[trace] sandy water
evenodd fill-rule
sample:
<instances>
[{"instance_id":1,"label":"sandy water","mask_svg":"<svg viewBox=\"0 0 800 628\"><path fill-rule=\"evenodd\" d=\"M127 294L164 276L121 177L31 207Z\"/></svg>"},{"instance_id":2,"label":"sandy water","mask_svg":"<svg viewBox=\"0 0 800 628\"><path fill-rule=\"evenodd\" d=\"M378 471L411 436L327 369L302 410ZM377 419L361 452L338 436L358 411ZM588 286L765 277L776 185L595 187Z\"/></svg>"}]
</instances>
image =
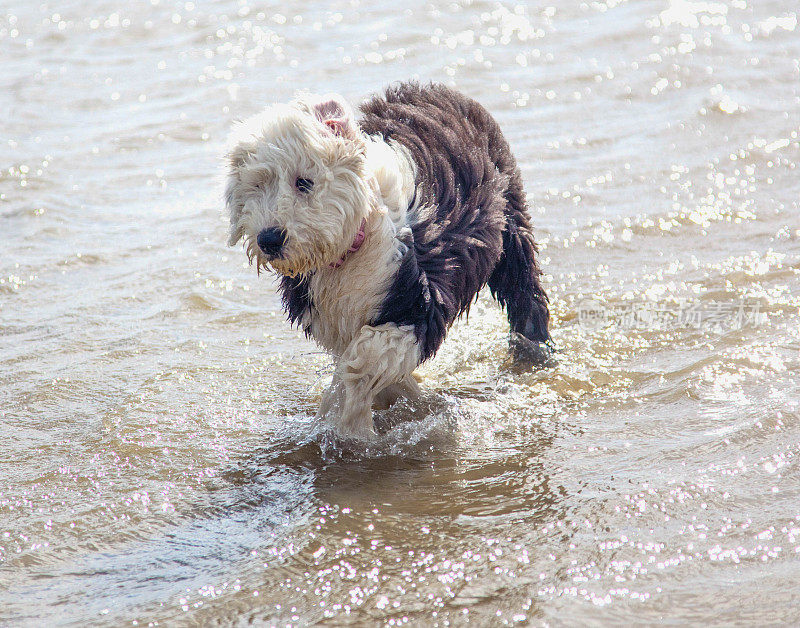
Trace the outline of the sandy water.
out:
<instances>
[{"instance_id":1,"label":"sandy water","mask_svg":"<svg viewBox=\"0 0 800 628\"><path fill-rule=\"evenodd\" d=\"M713 624L795 622L800 608L800 168L800 31L794 2L649 0L517 5L502 3L257 3L248 1L5 2L0 8L0 625L352 624L599 625L668 621ZM226 248L219 158L230 123L302 88L339 92L356 101L389 82L410 77L447 82L480 100L501 122L522 167L553 305L553 335L560 351L555 367L521 370L509 359L505 318L489 298L481 298L466 324L458 324L437 357L421 369L425 399L380 413L381 438L366 449L339 443L311 420L330 369L329 359L284 322L272 280L247 267L241 250Z\"/></svg>"}]
</instances>

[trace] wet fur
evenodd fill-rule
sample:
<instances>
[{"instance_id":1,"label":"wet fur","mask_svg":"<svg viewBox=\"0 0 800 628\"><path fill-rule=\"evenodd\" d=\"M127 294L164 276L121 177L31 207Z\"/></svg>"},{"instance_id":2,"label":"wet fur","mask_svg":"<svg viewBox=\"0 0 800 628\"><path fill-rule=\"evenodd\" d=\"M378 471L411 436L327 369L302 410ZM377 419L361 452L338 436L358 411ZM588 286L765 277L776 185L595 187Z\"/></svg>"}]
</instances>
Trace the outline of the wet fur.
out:
<instances>
[{"instance_id":1,"label":"wet fur","mask_svg":"<svg viewBox=\"0 0 800 628\"><path fill-rule=\"evenodd\" d=\"M361 126L365 133L401 143L409 152L417 168L418 196L409 217L413 240L375 323L393 322L414 327L425 360L436 353L453 321L467 310L487 281L494 296L507 310L512 330L534 341L550 342L548 300L540 281L541 272L536 261L537 250L530 224L519 169L498 124L480 104L440 84L424 87L414 84L402 84L363 104Z\"/></svg>"},{"instance_id":2,"label":"wet fur","mask_svg":"<svg viewBox=\"0 0 800 628\"><path fill-rule=\"evenodd\" d=\"M331 387L323 396L320 415L330 415L341 432L362 436L372 433L371 408L373 401L385 402L398 394L413 394L417 388L411 373L418 364L436 354L454 320L467 311L485 284L506 309L512 331L536 343L549 344L547 297L541 285L536 248L527 213L519 170L497 123L480 104L445 86L402 83L363 103L359 121L339 97L315 101L308 96L286 106L277 106L241 125L229 150L230 170L226 197L231 217L231 244L244 237L248 253L259 267L268 264L283 274L279 287L288 318L334 355L336 370ZM265 261L254 243L258 230L276 226L289 232L285 257ZM308 171L323 182L319 196L297 198L287 187L295 172L304 177ZM329 265L347 251L360 220L366 220L366 242L335 269ZM253 191L254 179L271 168L276 173L263 195Z\"/></svg>"}]
</instances>

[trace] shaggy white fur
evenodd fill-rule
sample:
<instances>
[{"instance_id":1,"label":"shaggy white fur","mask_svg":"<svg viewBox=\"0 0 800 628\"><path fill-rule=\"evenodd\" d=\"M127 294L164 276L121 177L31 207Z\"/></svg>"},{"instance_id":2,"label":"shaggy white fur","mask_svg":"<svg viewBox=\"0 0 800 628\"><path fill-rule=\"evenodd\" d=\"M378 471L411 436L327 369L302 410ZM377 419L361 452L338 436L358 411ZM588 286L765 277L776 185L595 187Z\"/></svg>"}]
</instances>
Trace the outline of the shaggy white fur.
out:
<instances>
[{"instance_id":1,"label":"shaggy white fur","mask_svg":"<svg viewBox=\"0 0 800 628\"><path fill-rule=\"evenodd\" d=\"M419 388L411 374L421 359L412 327L399 327L393 323L375 327L366 325L361 328L357 336L348 346L338 363L332 384L323 398L318 416L328 415L332 408L339 407L340 413L334 417L335 426L342 433L363 437L368 437L374 434L372 415L372 406L377 395L382 394L389 396L416 394Z\"/></svg>"},{"instance_id":2,"label":"shaggy white fur","mask_svg":"<svg viewBox=\"0 0 800 628\"><path fill-rule=\"evenodd\" d=\"M277 105L242 123L234 130L229 157L232 169L227 189L228 205L231 212L230 245L245 237L248 253L263 268L268 263L280 274L297 275L336 262L341 254L341 243L352 241L362 221L376 203L365 175L365 142L341 138L330 131L309 113L302 110L303 101L298 101L289 105ZM281 258L267 260L258 249L256 238L260 230L270 226L279 226L291 234ZM299 176L314 182L314 187L308 195L298 191L294 183Z\"/></svg>"},{"instance_id":3,"label":"shaggy white fur","mask_svg":"<svg viewBox=\"0 0 800 628\"><path fill-rule=\"evenodd\" d=\"M336 368L332 385L323 397L319 415L329 416L342 434L363 437L373 434L372 403L402 394L412 395L419 389L411 374L422 359L412 327L389 324L372 327L368 323L375 318L406 248L396 237L398 230L406 228L406 212L414 193L414 166L409 155L399 144L366 138L355 123L349 106L338 96L317 97L304 95L288 105L276 105L236 126L231 136L228 153L229 169L226 197L231 224L229 246L244 238L247 254L258 269L270 267L286 277L304 276L313 306L306 311L300 324L335 358ZM269 229L286 234L279 254L267 256L257 242L260 233ZM364 244L354 252L347 253L363 220L366 226ZM344 256L344 262L335 268L330 267Z\"/></svg>"},{"instance_id":4,"label":"shaggy white fur","mask_svg":"<svg viewBox=\"0 0 800 628\"><path fill-rule=\"evenodd\" d=\"M371 404L389 404L398 394L414 395L418 388L411 374L416 366L436 354L453 322L467 311L485 285L507 312L515 359L541 364L549 359L553 349L548 327L549 311L519 168L497 122L478 102L443 85L397 84L361 104L358 123L346 102L338 96L316 97L306 94L287 105L277 105L239 125L232 133L226 198L231 220L230 245L243 238L251 263L279 272L281 297L287 316L333 355L336 365L333 383L322 399L320 414L330 418L342 433L360 436L372 435Z\"/></svg>"}]
</instances>

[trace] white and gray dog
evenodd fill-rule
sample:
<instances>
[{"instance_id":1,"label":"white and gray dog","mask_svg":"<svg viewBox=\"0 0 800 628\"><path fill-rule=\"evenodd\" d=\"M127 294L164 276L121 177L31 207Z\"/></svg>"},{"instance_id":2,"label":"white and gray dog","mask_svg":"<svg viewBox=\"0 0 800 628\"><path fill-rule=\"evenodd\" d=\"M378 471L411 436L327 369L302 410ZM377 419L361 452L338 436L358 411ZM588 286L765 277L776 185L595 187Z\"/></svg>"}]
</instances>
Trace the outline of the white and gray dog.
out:
<instances>
[{"instance_id":1,"label":"white and gray dog","mask_svg":"<svg viewBox=\"0 0 800 628\"><path fill-rule=\"evenodd\" d=\"M336 366L331 386L323 395L319 416L332 417L338 432L362 438L373 434L372 403L389 403L401 395L412 396L419 392L413 369L436 353L453 321L467 310L487 282L494 297L506 308L512 332L545 349L550 346L548 299L540 283L540 272L519 169L497 123L480 104L444 86L403 83L361 104L358 120L342 97L303 95L291 103L275 105L234 127L230 143L226 202L230 217L230 246L244 238L247 254L258 269L271 267L281 275L280 288L288 317L334 356Z\"/></svg>"}]
</instances>

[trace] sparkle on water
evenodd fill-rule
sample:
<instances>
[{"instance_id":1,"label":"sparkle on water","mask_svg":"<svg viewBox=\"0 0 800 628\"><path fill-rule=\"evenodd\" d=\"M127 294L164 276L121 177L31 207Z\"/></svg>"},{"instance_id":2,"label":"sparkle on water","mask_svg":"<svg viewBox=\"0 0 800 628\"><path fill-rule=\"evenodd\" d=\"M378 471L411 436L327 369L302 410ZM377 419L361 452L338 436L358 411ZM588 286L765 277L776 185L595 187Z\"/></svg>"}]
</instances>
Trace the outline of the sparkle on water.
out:
<instances>
[{"instance_id":1,"label":"sparkle on water","mask_svg":"<svg viewBox=\"0 0 800 628\"><path fill-rule=\"evenodd\" d=\"M447 3L258 3L247 0L118 2L18 3L0 14L0 111L0 452L0 624L153 625L167 623L383 623L387 625L654 623L669 617L683 623L796 622L800 558L800 220L800 50L796 3L785 1L614 0L526 6L480 0ZM379 413L380 439L366 447L338 441L311 417L330 372L330 361L284 321L272 281L249 270L243 252L225 249L220 157L230 123L302 88L340 92L354 100L404 77L447 82L482 101L500 120L522 167L552 302L558 364L539 370L522 370L510 361L504 316L485 296L455 329L437 358L422 368L424 399ZM600 325L584 325L582 303L614 313ZM656 324L633 324L629 316L645 309L671 314ZM716 324L686 324L683 313L717 311ZM745 302L759 313L733 326L734 304Z\"/></svg>"}]
</instances>

